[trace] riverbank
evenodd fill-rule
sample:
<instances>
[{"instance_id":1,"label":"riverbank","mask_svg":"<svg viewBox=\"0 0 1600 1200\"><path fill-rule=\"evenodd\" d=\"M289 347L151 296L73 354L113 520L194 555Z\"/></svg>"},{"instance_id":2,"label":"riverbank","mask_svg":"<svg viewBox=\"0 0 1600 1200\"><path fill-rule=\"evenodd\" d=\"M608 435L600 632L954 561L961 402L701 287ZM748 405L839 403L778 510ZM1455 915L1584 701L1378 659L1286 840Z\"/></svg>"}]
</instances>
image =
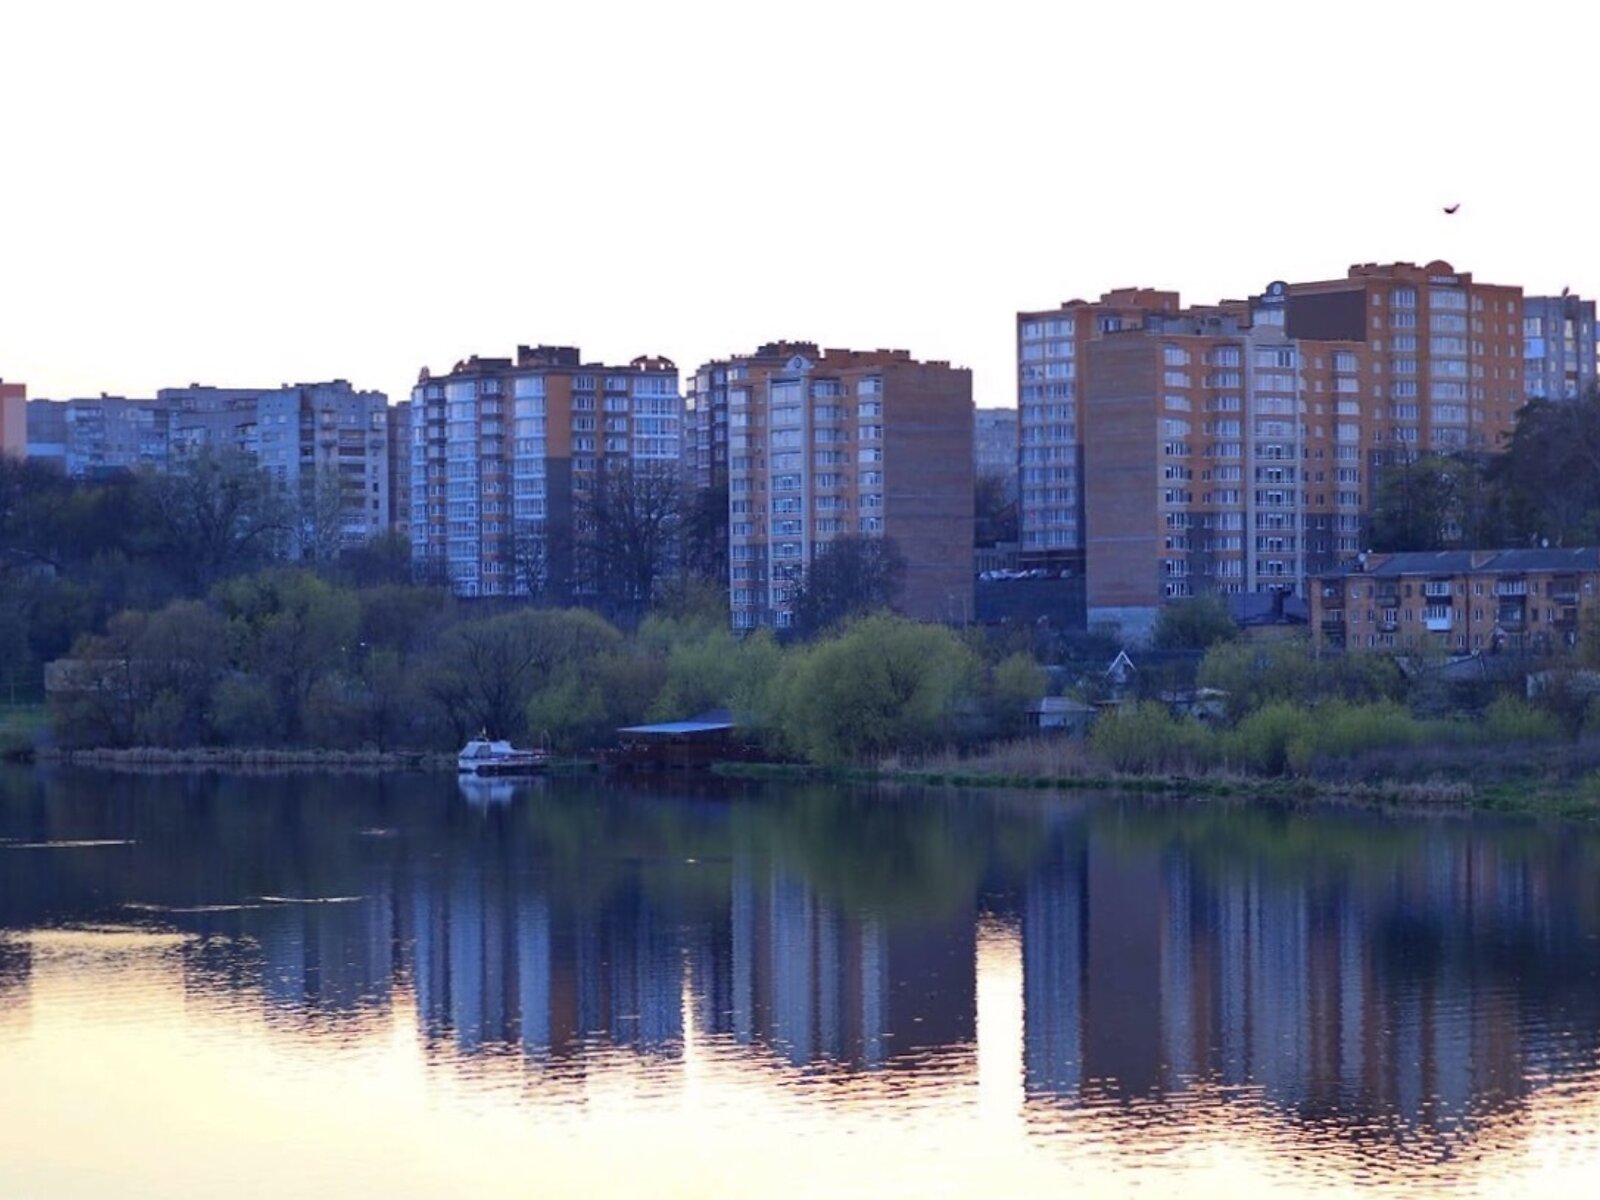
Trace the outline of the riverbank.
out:
<instances>
[{"instance_id":1,"label":"riverbank","mask_svg":"<svg viewBox=\"0 0 1600 1200\"><path fill-rule=\"evenodd\" d=\"M140 747L65 750L45 747L35 751L32 760L39 765L77 766L130 771L202 771L273 772L296 771L339 772L396 772L457 773L456 754L427 751L405 751L301 749L178 748ZM595 762L585 759L554 760L547 769L560 774L582 773L596 769Z\"/></svg>"},{"instance_id":2,"label":"riverbank","mask_svg":"<svg viewBox=\"0 0 1600 1200\"><path fill-rule=\"evenodd\" d=\"M1445 764L1420 754L1407 763L1389 763L1387 773L1269 776L1219 769L1190 774L1110 770L1083 753L1082 743L1071 739L1043 739L1000 745L978 756L936 755L914 760L888 759L874 765L824 766L789 763L725 762L711 768L717 776L749 780L802 780L849 784L902 784L911 786L1130 793L1214 800L1352 804L1389 810L1483 812L1600 822L1600 772L1586 768L1587 756L1572 764L1551 747L1495 754L1492 771L1470 754ZM357 773L403 772L456 773L455 754L428 751L197 748L37 749L32 762L142 772L222 771L248 773L304 772ZM551 763L551 774L578 774L601 769L594 758L570 758Z\"/></svg>"},{"instance_id":3,"label":"riverbank","mask_svg":"<svg viewBox=\"0 0 1600 1200\"><path fill-rule=\"evenodd\" d=\"M1131 773L1014 774L975 769L960 770L896 765L873 767L824 767L790 764L726 763L713 768L717 774L730 778L773 781L798 779L846 784L900 784L933 787L1132 793L1204 800L1265 801L1288 803L1346 804L1394 811L1479 812L1600 822L1600 785L1593 780L1553 780L1531 773L1525 782L1478 784L1459 780L1389 781L1322 780L1295 776L1269 778L1234 774L1189 776Z\"/></svg>"}]
</instances>

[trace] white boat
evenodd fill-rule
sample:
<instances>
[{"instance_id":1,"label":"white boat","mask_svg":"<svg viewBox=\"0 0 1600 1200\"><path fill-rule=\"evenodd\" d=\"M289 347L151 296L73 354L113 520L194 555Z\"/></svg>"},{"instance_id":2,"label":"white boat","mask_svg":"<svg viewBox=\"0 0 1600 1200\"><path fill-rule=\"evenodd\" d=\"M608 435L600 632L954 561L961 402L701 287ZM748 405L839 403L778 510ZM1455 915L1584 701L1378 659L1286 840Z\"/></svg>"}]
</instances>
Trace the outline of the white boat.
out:
<instances>
[{"instance_id":1,"label":"white boat","mask_svg":"<svg viewBox=\"0 0 1600 1200\"><path fill-rule=\"evenodd\" d=\"M545 769L550 762L546 751L514 748L507 740L491 740L484 733L476 738L470 740L458 755L458 772L464 774L497 775L529 774Z\"/></svg>"}]
</instances>

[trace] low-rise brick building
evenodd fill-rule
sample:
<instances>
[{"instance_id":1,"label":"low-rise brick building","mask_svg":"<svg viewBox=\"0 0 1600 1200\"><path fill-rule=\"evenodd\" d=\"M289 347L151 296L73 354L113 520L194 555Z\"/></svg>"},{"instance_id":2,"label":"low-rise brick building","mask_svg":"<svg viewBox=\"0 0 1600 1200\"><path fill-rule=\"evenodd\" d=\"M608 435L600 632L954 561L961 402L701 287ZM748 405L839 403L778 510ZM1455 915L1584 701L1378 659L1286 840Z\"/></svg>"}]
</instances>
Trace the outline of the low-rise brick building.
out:
<instances>
[{"instance_id":1,"label":"low-rise brick building","mask_svg":"<svg viewBox=\"0 0 1600 1200\"><path fill-rule=\"evenodd\" d=\"M1312 591L1311 629L1318 645L1330 648L1414 650L1434 646L1459 654L1509 649L1552 652L1576 646L1583 612L1600 602L1600 548L1559 548L1395 553L1369 556L1318 577Z\"/></svg>"}]
</instances>

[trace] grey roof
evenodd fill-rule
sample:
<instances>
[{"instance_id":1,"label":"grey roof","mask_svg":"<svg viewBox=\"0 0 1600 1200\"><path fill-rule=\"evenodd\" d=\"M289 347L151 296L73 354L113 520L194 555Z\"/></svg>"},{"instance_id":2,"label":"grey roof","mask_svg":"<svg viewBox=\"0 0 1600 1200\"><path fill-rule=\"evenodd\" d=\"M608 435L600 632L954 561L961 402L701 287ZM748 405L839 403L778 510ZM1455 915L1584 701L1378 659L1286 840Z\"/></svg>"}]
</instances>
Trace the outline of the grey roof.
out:
<instances>
[{"instance_id":1,"label":"grey roof","mask_svg":"<svg viewBox=\"0 0 1600 1200\"><path fill-rule=\"evenodd\" d=\"M1230 614L1237 624L1251 626L1279 624L1307 624L1308 610L1305 599L1294 594L1280 593L1277 597L1270 593L1253 592L1232 594L1225 597Z\"/></svg>"},{"instance_id":2,"label":"grey roof","mask_svg":"<svg viewBox=\"0 0 1600 1200\"><path fill-rule=\"evenodd\" d=\"M1080 714L1094 712L1094 707L1070 697L1048 696L1040 699L1029 706L1028 711L1041 714Z\"/></svg>"},{"instance_id":3,"label":"grey roof","mask_svg":"<svg viewBox=\"0 0 1600 1200\"><path fill-rule=\"evenodd\" d=\"M623 727L618 728L618 733L668 736L672 735L726 731L734 728L733 722L715 722L690 720Z\"/></svg>"},{"instance_id":4,"label":"grey roof","mask_svg":"<svg viewBox=\"0 0 1600 1200\"><path fill-rule=\"evenodd\" d=\"M1518 574L1529 572L1600 571L1600 548L1580 547L1576 548L1540 548L1476 551L1400 552L1380 558L1376 556L1364 569L1357 563L1349 563L1323 576L1328 578L1361 575L1380 579L1407 576L1435 576L1477 574Z\"/></svg>"}]
</instances>

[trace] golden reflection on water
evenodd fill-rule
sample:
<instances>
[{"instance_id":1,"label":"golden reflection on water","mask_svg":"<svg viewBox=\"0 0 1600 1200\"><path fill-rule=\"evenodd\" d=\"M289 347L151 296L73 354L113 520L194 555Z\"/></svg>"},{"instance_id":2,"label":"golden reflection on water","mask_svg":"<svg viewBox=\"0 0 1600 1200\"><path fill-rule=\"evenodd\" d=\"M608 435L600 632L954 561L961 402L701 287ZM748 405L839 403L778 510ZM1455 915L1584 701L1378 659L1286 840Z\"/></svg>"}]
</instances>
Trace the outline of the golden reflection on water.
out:
<instances>
[{"instance_id":1,"label":"golden reflection on water","mask_svg":"<svg viewBox=\"0 0 1600 1200\"><path fill-rule=\"evenodd\" d=\"M1059 1104L1024 1095L1023 952L1016 923L985 918L976 935L977 1044L948 1046L884 1070L792 1066L779 1055L700 1028L689 969L682 973L682 1053L653 1053L597 1044L553 1062L510 1049L469 1053L425 1033L409 983L399 982L382 1005L298 1020L258 992L189 970L192 935L117 926L5 934L4 953L28 955L25 980L10 972L0 1004L0 1191L7 1198L286 1196L943 1196L1122 1195L1135 1186L1190 1195L1411 1194L1429 1190L1538 1195L1584 1194L1600 1172L1600 1108L1593 1070L1537 1089L1518 1113L1480 1126L1444 1157L1380 1138L1364 1148L1343 1126L1325 1131L1279 1113L1252 1087L1227 1089L1203 1081L1158 1101L1086 1095Z\"/></svg>"}]
</instances>

